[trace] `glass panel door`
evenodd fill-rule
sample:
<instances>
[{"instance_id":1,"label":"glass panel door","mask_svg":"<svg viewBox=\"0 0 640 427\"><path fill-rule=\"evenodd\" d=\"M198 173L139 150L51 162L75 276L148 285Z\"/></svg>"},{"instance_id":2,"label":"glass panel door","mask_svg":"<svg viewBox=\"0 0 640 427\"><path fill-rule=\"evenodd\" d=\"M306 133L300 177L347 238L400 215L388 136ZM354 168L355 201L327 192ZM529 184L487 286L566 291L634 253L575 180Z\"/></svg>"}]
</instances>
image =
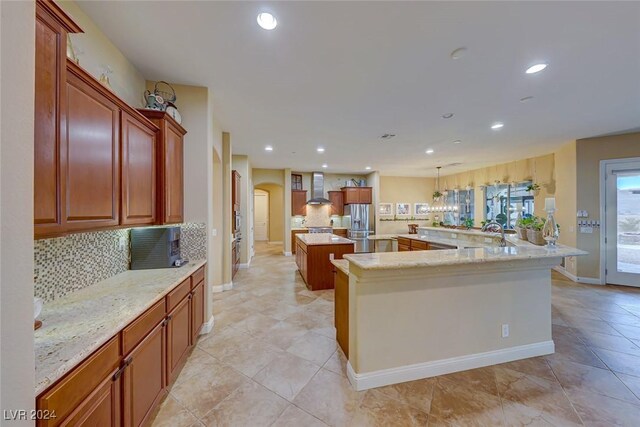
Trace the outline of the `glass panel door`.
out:
<instances>
[{"instance_id":1,"label":"glass panel door","mask_svg":"<svg viewBox=\"0 0 640 427\"><path fill-rule=\"evenodd\" d=\"M605 239L606 261L605 274L607 283L634 286L640 287L640 162L613 163L606 166L605 204Z\"/></svg>"}]
</instances>

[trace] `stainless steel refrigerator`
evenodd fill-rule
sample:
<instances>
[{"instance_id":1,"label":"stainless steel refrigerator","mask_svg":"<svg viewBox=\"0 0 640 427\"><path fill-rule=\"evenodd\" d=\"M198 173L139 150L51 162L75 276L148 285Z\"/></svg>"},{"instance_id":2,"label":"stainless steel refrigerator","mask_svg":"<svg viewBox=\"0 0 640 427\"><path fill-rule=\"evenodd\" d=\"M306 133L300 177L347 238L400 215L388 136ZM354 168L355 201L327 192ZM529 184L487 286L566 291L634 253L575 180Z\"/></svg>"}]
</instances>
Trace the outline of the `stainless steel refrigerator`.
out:
<instances>
[{"instance_id":1,"label":"stainless steel refrigerator","mask_svg":"<svg viewBox=\"0 0 640 427\"><path fill-rule=\"evenodd\" d=\"M368 237L372 232L372 220L371 213L372 205L368 204L352 204L345 206L345 215L349 215L351 219L350 228L348 234L349 239L356 241L355 248L355 253L362 253L371 252L372 246Z\"/></svg>"}]
</instances>

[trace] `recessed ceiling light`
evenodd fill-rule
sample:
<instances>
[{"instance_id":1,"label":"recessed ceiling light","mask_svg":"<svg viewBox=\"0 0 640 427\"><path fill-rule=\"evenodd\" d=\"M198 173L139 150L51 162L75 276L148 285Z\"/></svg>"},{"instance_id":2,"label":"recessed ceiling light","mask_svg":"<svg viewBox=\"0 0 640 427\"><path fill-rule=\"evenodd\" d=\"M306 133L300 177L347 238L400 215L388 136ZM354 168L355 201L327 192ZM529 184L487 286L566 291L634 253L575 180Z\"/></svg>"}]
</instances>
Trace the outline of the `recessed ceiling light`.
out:
<instances>
[{"instance_id":1,"label":"recessed ceiling light","mask_svg":"<svg viewBox=\"0 0 640 427\"><path fill-rule=\"evenodd\" d=\"M328 165L326 164L322 164L322 168L328 168Z\"/></svg>"},{"instance_id":2,"label":"recessed ceiling light","mask_svg":"<svg viewBox=\"0 0 640 427\"><path fill-rule=\"evenodd\" d=\"M497 122L498 123L494 123L491 127L491 129L496 130L501 128L505 125L503 123Z\"/></svg>"},{"instance_id":3,"label":"recessed ceiling light","mask_svg":"<svg viewBox=\"0 0 640 427\"><path fill-rule=\"evenodd\" d=\"M267 145L265 148L265 151L273 151L273 147L271 145Z\"/></svg>"},{"instance_id":4,"label":"recessed ceiling light","mask_svg":"<svg viewBox=\"0 0 640 427\"><path fill-rule=\"evenodd\" d=\"M321 147L318 147L317 150L318 153L322 153L325 152L325 148Z\"/></svg>"},{"instance_id":5,"label":"recessed ceiling light","mask_svg":"<svg viewBox=\"0 0 640 427\"><path fill-rule=\"evenodd\" d=\"M257 15L257 22L261 28L265 29L266 30L271 30L275 29L277 25L277 21L275 17L271 14L266 12L263 12Z\"/></svg>"},{"instance_id":6,"label":"recessed ceiling light","mask_svg":"<svg viewBox=\"0 0 640 427\"><path fill-rule=\"evenodd\" d=\"M531 66L525 71L527 75L528 74L532 74L537 73L545 69L548 65L549 64L543 63L538 63L540 64L535 64Z\"/></svg>"},{"instance_id":7,"label":"recessed ceiling light","mask_svg":"<svg viewBox=\"0 0 640 427\"><path fill-rule=\"evenodd\" d=\"M454 140L453 143L455 144L459 144L463 141L459 140Z\"/></svg>"},{"instance_id":8,"label":"recessed ceiling light","mask_svg":"<svg viewBox=\"0 0 640 427\"><path fill-rule=\"evenodd\" d=\"M447 119L449 119L453 117L454 115L454 113L447 113L442 115L442 118Z\"/></svg>"},{"instance_id":9,"label":"recessed ceiling light","mask_svg":"<svg viewBox=\"0 0 640 427\"><path fill-rule=\"evenodd\" d=\"M456 49L451 53L450 57L455 60L456 60L462 57L467 53L467 49L465 47L461 47L461 48Z\"/></svg>"},{"instance_id":10,"label":"recessed ceiling light","mask_svg":"<svg viewBox=\"0 0 640 427\"><path fill-rule=\"evenodd\" d=\"M366 166L365 169L366 170L371 170L371 167L370 166Z\"/></svg>"},{"instance_id":11,"label":"recessed ceiling light","mask_svg":"<svg viewBox=\"0 0 640 427\"><path fill-rule=\"evenodd\" d=\"M434 149L428 149L425 151L427 152L425 153L430 155L434 153Z\"/></svg>"},{"instance_id":12,"label":"recessed ceiling light","mask_svg":"<svg viewBox=\"0 0 640 427\"><path fill-rule=\"evenodd\" d=\"M527 96L520 99L521 104L522 103L525 103L530 101L534 99L534 97L532 96Z\"/></svg>"}]
</instances>

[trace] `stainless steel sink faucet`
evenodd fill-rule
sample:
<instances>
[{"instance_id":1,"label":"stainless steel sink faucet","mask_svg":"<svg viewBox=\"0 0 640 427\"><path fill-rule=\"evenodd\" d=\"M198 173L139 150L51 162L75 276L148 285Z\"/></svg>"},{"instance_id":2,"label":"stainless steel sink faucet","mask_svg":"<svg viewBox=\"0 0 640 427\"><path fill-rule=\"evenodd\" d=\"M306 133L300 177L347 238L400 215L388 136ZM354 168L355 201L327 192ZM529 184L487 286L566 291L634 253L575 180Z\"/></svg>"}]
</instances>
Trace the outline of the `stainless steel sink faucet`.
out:
<instances>
[{"instance_id":1,"label":"stainless steel sink faucet","mask_svg":"<svg viewBox=\"0 0 640 427\"><path fill-rule=\"evenodd\" d=\"M484 232L489 232L498 233L498 231L501 235L500 247L506 247L506 243L504 227L501 224L494 220L491 220L491 221L487 223L482 227L481 231Z\"/></svg>"}]
</instances>

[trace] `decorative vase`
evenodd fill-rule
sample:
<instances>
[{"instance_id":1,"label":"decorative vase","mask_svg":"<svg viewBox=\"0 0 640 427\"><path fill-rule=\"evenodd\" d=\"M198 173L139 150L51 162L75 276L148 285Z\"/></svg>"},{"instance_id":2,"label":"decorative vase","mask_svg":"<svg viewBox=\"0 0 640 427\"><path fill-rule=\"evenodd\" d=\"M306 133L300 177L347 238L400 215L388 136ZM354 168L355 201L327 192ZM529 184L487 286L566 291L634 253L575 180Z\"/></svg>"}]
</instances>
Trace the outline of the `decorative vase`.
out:
<instances>
[{"instance_id":1,"label":"decorative vase","mask_svg":"<svg viewBox=\"0 0 640 427\"><path fill-rule=\"evenodd\" d=\"M519 239L527 241L527 229L525 228L519 227L515 227L516 232Z\"/></svg>"},{"instance_id":2,"label":"decorative vase","mask_svg":"<svg viewBox=\"0 0 640 427\"><path fill-rule=\"evenodd\" d=\"M532 243L536 245L540 245L541 246L545 244L546 242L543 237L542 230L527 229L527 240Z\"/></svg>"},{"instance_id":3,"label":"decorative vase","mask_svg":"<svg viewBox=\"0 0 640 427\"><path fill-rule=\"evenodd\" d=\"M554 217L554 210L552 209L547 211L548 215L543 228L542 233L542 237L546 242L548 247L555 247L556 243L558 239L559 235L558 229L556 221Z\"/></svg>"}]
</instances>

